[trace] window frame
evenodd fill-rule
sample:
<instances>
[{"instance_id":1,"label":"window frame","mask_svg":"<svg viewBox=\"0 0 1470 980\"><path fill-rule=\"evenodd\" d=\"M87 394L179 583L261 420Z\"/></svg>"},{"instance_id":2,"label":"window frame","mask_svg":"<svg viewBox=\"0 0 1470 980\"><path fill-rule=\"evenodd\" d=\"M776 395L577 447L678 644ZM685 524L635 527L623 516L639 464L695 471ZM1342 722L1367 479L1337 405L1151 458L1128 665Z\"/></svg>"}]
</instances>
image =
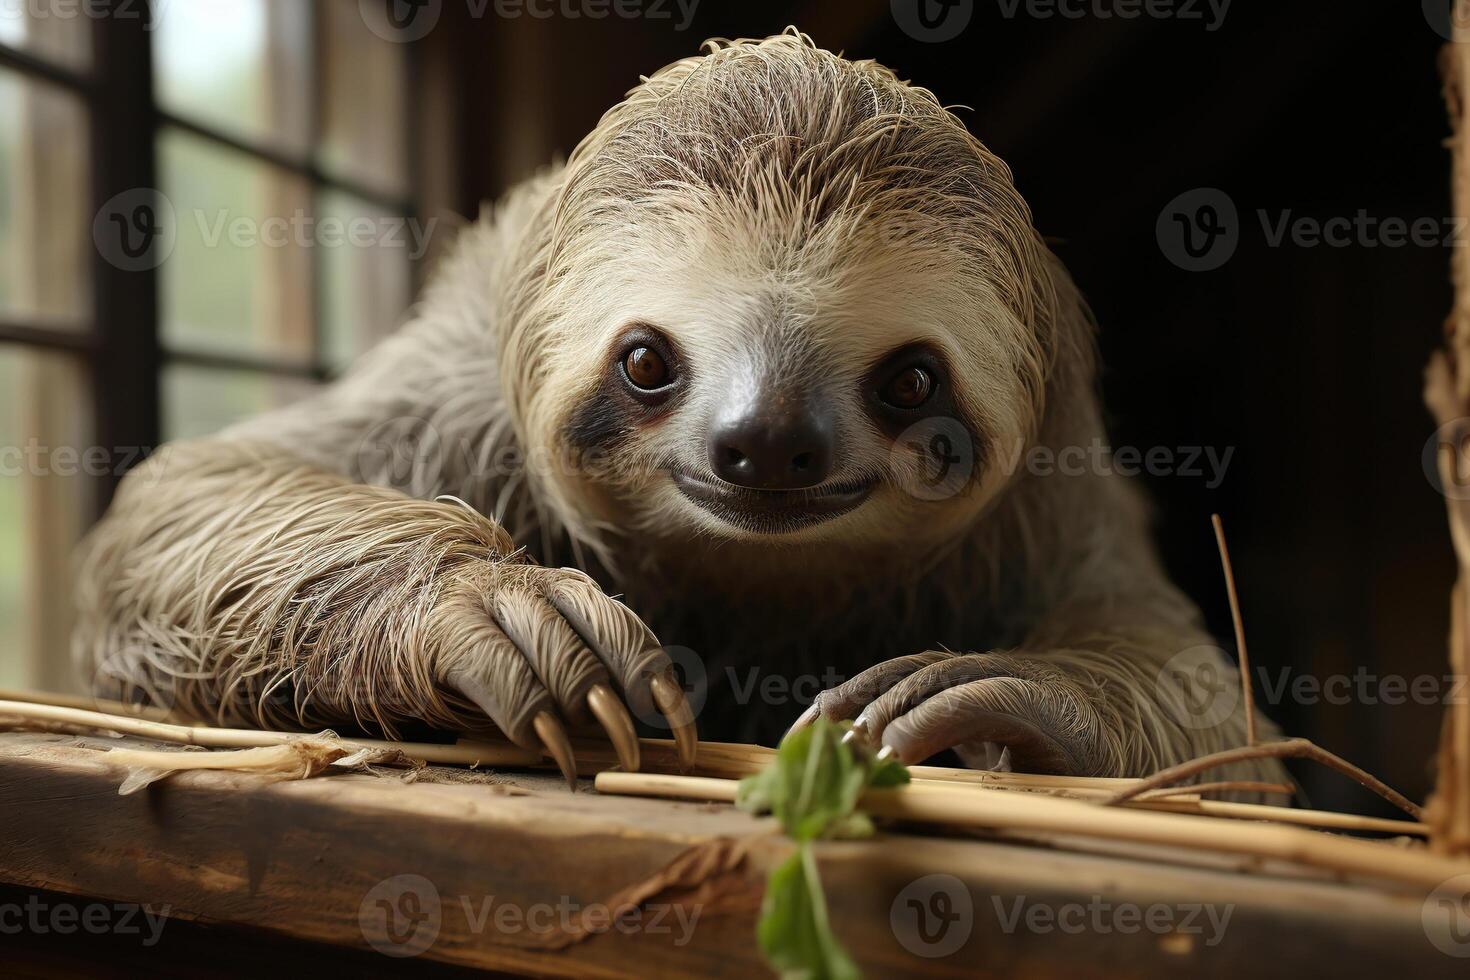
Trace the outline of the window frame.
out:
<instances>
[{"instance_id":1,"label":"window frame","mask_svg":"<svg viewBox=\"0 0 1470 980\"><path fill-rule=\"evenodd\" d=\"M106 0L90 24L92 55L89 69L75 70L21 49L0 44L0 67L31 81L57 86L78 97L88 118L90 163L89 215L96 215L113 196L139 188L158 188L157 137L169 128L307 180L313 219L323 191L339 191L414 222L420 218L422 191L416 98L405 99L401 138L406 141L405 192L395 195L323 169L315 160L322 130L325 83L324 11L312 2L307 149L300 157L171 113L157 104L154 89L151 11L134 0ZM163 442L162 374L170 364L243 371L262 377L327 381L333 374L326 360L321 249L308 249L312 348L310 359L300 360L196 350L163 344L160 317L160 268L126 271L110 263L94 245L89 248L92 285L89 322L72 329L51 327L38 320L0 313L0 345L67 354L83 366L92 396L94 444L140 457ZM417 45L404 44L402 51L405 90L416 93L420 70ZM94 518L106 510L123 472L110 472L98 481ZM410 262L410 284L415 291L422 280L422 260Z\"/></svg>"}]
</instances>

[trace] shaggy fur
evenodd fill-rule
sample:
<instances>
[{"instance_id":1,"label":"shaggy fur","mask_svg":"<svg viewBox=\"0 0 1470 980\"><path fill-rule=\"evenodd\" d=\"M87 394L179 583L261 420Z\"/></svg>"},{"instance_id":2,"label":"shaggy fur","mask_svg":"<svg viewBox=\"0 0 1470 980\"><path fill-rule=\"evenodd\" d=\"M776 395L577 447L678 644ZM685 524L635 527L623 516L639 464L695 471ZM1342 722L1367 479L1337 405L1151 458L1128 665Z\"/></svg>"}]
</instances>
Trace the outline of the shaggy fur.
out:
<instances>
[{"instance_id":1,"label":"shaggy fur","mask_svg":"<svg viewBox=\"0 0 1470 980\"><path fill-rule=\"evenodd\" d=\"M1147 537L1145 508L1128 482L1107 474L1036 476L1013 464L1025 448L1083 446L1102 438L1090 317L1070 280L1040 240L1007 169L931 96L871 62L846 61L791 33L757 42L719 43L650 77L607 114L566 163L523 185L463 237L406 326L315 399L164 453L127 481L86 555L77 651L104 690L127 689L223 720L270 724L356 723L390 731L410 719L459 728L492 721L518 741L531 741L527 718L548 705L579 716L581 691L606 668L641 718L651 717L637 676L668 663L625 607L585 594L574 635L562 628L544 598L586 580L524 562L588 570L704 675L703 735L772 740L822 686L822 705L911 752L959 745L966 759L994 761L994 742L1010 744L1015 765L1091 774L1137 774L1244 741L1240 710L1214 725L1192 724L1186 705L1200 679L1237 683L1188 601L1166 581ZM838 405L840 460L832 480L877 479L873 496L851 514L778 536L715 518L676 491L668 472L703 467L705 424L735 385L778 376ZM954 417L977 471L961 492L937 501L907 492L925 463L873 423L861 403L861 379L885 353L912 341L932 345L953 369ZM604 386L620 332L632 321L659 325L687 355L690 389L670 415L644 425L618 421ZM1227 775L1281 777L1269 761ZM501 664L470 684L462 672L481 661ZM471 505L427 501L449 493Z\"/></svg>"}]
</instances>

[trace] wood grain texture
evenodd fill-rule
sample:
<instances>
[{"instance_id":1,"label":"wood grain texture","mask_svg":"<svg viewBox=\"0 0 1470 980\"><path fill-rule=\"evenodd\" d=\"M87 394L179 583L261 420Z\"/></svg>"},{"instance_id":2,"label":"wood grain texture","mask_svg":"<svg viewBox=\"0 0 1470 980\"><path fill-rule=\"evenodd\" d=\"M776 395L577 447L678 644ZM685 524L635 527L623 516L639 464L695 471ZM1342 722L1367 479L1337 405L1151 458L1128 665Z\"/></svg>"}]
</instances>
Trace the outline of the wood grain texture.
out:
<instances>
[{"instance_id":1,"label":"wood grain texture","mask_svg":"<svg viewBox=\"0 0 1470 980\"><path fill-rule=\"evenodd\" d=\"M444 962L525 974L567 976L762 976L754 930L764 873L790 851L769 825L724 806L569 794L554 776L514 776L514 785L405 783L394 776L348 775L272 784L248 775L203 771L184 773L126 798L115 793L123 774L87 741L61 736L0 734L0 811L5 829L0 878L10 884L129 902L167 904L176 917L265 929L290 937L370 951L359 916L382 881L415 874L431 882L439 913L437 933L421 956ZM1090 854L1070 851L1076 842L1043 837L1044 844L893 834L872 841L822 843L817 853L837 932L869 975L1178 976L1178 970L1300 976L1334 970L1354 975L1411 967L1418 976L1455 975L1464 965L1433 948L1420 921L1423 895L1381 892L1273 870L1245 875L1235 861L1142 861L1126 849ZM651 896L652 905L680 901L688 915L700 910L685 945L672 912L654 929L608 930L554 950L535 929L498 929L495 909L594 905L711 854L713 873ZM955 876L972 909L965 942L945 958L920 958L900 944L913 882L935 872ZM1200 902L1230 916L1217 942L1202 917L1203 933L1156 934L1092 909L1163 906L1177 925ZM1059 913L1066 921L1038 928L1027 922ZM921 887L919 905L939 910Z\"/></svg>"}]
</instances>

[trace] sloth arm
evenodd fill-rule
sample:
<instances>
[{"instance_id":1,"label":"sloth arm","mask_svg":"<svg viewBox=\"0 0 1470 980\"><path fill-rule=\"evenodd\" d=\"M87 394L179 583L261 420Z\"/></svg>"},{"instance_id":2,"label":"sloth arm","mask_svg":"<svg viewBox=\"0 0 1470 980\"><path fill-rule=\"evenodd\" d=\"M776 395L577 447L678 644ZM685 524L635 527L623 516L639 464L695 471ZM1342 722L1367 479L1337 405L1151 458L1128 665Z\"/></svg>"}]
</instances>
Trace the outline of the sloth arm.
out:
<instances>
[{"instance_id":1,"label":"sloth arm","mask_svg":"<svg viewBox=\"0 0 1470 980\"><path fill-rule=\"evenodd\" d=\"M494 728L524 747L548 750L568 774L575 769L566 730L601 724L630 768L637 766L637 742L628 712L672 728L686 757L694 751L694 728L667 657L639 618L576 570L542 568L527 559L501 524L464 505L424 498L456 492L503 498L504 485L465 485L482 449L510 431L494 395L494 357L478 348L468 317L422 317L369 354L348 376L313 399L245 423L212 438L169 444L125 478L107 514L84 543L79 569L75 656L99 695L151 701L215 723L290 728L347 725L393 735L412 722L459 731Z\"/></svg>"},{"instance_id":2,"label":"sloth arm","mask_svg":"<svg viewBox=\"0 0 1470 980\"><path fill-rule=\"evenodd\" d=\"M1071 605L1044 620L1015 648L978 653L931 651L882 662L820 696L798 725L820 714L835 719L853 719L864 736L892 747L902 760L913 764L953 747L967 764L985 768L996 763L996 748L1009 749L1009 767L1019 771L1096 776L1141 776L1196 756L1245 744L1244 711L1239 702L1239 675L1205 632L1187 618L1162 617L1153 597L1135 602L1117 599ZM1222 770L1220 778L1283 780L1283 771L1274 759Z\"/></svg>"},{"instance_id":3,"label":"sloth arm","mask_svg":"<svg viewBox=\"0 0 1470 980\"><path fill-rule=\"evenodd\" d=\"M1203 627L1198 609L1169 582L1150 541L1145 500L1129 481L1107 476L1096 480L1044 481L1023 498L1053 518L1051 535L1033 536L1036 571L1026 589L1050 597L1017 633L1021 640L1001 650L934 650L881 662L821 695L797 724L821 714L833 719L851 719L868 738L890 746L906 762L915 763L951 747L968 766L992 768L1005 748L1010 768L1022 771L1101 776L1139 776L1213 751L1245 745L1245 718L1238 671ZM1219 778L1285 781L1284 769L1273 759L1218 769ZM1274 732L1268 720L1258 719L1264 735Z\"/></svg>"}]
</instances>

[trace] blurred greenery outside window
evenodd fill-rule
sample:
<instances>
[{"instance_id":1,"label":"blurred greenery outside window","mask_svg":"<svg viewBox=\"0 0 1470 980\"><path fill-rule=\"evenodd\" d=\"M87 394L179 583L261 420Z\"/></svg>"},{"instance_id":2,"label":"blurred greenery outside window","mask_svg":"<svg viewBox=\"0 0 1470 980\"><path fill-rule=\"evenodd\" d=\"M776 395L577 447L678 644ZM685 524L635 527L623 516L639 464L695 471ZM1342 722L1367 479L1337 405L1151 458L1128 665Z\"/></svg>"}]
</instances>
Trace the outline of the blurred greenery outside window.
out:
<instances>
[{"instance_id":1,"label":"blurred greenery outside window","mask_svg":"<svg viewBox=\"0 0 1470 980\"><path fill-rule=\"evenodd\" d=\"M151 34L157 187L173 232L166 256L156 267L162 441L207 434L242 418L304 398L396 326L410 300L414 267L433 228L415 221L409 168L407 51L372 29L358 0L178 0L157 7ZM90 369L87 340L93 333L93 270L103 260L94 242L90 136L95 127L86 93L91 84L95 20L55 4L0 3L0 62L0 645L0 687L75 688L69 658L71 553L96 514L104 475L132 464L142 447L96 447L94 384L108 384L106 364Z\"/></svg>"}]
</instances>

